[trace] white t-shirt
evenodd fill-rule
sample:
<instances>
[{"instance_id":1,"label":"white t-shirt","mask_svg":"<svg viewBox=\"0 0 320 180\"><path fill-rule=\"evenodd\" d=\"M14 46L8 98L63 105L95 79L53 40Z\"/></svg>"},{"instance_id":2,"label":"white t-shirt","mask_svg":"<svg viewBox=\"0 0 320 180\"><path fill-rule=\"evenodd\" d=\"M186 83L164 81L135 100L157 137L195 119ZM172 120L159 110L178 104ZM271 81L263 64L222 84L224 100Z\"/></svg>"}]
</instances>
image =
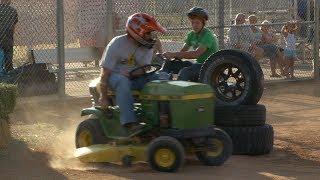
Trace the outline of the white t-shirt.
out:
<instances>
[{"instance_id":1,"label":"white t-shirt","mask_svg":"<svg viewBox=\"0 0 320 180\"><path fill-rule=\"evenodd\" d=\"M114 72L120 73L118 72L122 71L127 70L129 71L135 68L139 65L150 64L153 56L153 49L150 49L144 46L139 46L132 41L129 37L128 35L122 35L113 38L108 45L105 50L101 60L101 66L110 69Z\"/></svg>"}]
</instances>

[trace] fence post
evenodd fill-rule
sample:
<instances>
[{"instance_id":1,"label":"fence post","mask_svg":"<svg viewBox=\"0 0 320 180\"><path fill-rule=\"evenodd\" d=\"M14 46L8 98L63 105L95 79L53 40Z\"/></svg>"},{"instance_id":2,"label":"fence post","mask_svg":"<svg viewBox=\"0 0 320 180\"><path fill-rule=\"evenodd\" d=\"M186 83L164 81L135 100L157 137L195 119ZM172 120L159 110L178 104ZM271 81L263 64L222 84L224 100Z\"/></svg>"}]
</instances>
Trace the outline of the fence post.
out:
<instances>
[{"instance_id":1,"label":"fence post","mask_svg":"<svg viewBox=\"0 0 320 180\"><path fill-rule=\"evenodd\" d=\"M315 23L314 40L314 76L316 80L318 80L320 79L319 76L319 32L320 34L319 27L319 2L320 1L316 0L314 2L314 17Z\"/></svg>"},{"instance_id":2,"label":"fence post","mask_svg":"<svg viewBox=\"0 0 320 180\"><path fill-rule=\"evenodd\" d=\"M58 76L58 93L60 97L64 96L65 94L65 61L64 42L64 11L63 0L58 0L56 1L57 5L56 18L57 24L56 22L57 36L57 52L58 62L59 66L57 74Z\"/></svg>"},{"instance_id":3,"label":"fence post","mask_svg":"<svg viewBox=\"0 0 320 180\"><path fill-rule=\"evenodd\" d=\"M219 49L223 49L225 48L224 45L224 27L225 25L224 20L224 16L225 4L224 0L219 0L218 16L219 22L218 21L219 27L218 33L219 39Z\"/></svg>"},{"instance_id":4,"label":"fence post","mask_svg":"<svg viewBox=\"0 0 320 180\"><path fill-rule=\"evenodd\" d=\"M107 0L107 19L106 17L107 25L107 42L111 41L114 35L113 26L113 20L114 22L113 15L113 0Z\"/></svg>"}]
</instances>

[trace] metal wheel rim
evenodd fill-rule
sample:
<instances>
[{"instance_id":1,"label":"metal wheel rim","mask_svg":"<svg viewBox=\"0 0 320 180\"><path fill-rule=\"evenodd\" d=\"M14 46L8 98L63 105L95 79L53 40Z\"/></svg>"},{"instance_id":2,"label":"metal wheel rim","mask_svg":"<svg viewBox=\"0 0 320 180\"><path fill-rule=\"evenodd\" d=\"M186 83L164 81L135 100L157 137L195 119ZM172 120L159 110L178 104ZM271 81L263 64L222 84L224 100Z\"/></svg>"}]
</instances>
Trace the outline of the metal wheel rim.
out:
<instances>
[{"instance_id":1,"label":"metal wheel rim","mask_svg":"<svg viewBox=\"0 0 320 180\"><path fill-rule=\"evenodd\" d=\"M169 167L173 165L176 159L175 153L171 150L166 148L162 148L162 149L157 150L155 154L155 160L158 165L162 167Z\"/></svg>"},{"instance_id":2,"label":"metal wheel rim","mask_svg":"<svg viewBox=\"0 0 320 180\"><path fill-rule=\"evenodd\" d=\"M83 131L82 131L79 136L78 143L79 141L79 146L81 147L85 147L89 146L93 144L92 140L92 136L90 132L87 130Z\"/></svg>"},{"instance_id":3,"label":"metal wheel rim","mask_svg":"<svg viewBox=\"0 0 320 180\"><path fill-rule=\"evenodd\" d=\"M233 101L240 97L243 93L245 90L245 85L246 87L244 73L242 72L240 68L232 64L224 64L224 65L220 67L218 72L214 74L213 75L212 79L214 86L216 90L220 95L221 96L229 101Z\"/></svg>"},{"instance_id":4,"label":"metal wheel rim","mask_svg":"<svg viewBox=\"0 0 320 180\"><path fill-rule=\"evenodd\" d=\"M216 157L222 154L223 152L224 147L223 146L223 142L218 139L211 139L210 142L211 145L214 145L215 149L213 150L211 150L211 149L207 151L207 156L214 157Z\"/></svg>"}]
</instances>

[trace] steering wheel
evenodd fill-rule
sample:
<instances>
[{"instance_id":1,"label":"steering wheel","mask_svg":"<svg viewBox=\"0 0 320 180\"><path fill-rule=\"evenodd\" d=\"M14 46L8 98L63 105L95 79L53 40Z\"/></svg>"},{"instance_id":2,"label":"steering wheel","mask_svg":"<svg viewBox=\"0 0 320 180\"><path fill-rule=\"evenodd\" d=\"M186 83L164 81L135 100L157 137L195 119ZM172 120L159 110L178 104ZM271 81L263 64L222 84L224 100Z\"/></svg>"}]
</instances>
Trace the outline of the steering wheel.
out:
<instances>
[{"instance_id":1,"label":"steering wheel","mask_svg":"<svg viewBox=\"0 0 320 180\"><path fill-rule=\"evenodd\" d=\"M130 80L137 78L141 76L145 76L156 72L156 71L160 70L162 66L158 64L145 64L147 65L140 66L134 69L129 72L129 79L132 79ZM135 74L136 72L143 70L144 73L140 74ZM151 70L146 71L143 69L147 69L146 68Z\"/></svg>"}]
</instances>

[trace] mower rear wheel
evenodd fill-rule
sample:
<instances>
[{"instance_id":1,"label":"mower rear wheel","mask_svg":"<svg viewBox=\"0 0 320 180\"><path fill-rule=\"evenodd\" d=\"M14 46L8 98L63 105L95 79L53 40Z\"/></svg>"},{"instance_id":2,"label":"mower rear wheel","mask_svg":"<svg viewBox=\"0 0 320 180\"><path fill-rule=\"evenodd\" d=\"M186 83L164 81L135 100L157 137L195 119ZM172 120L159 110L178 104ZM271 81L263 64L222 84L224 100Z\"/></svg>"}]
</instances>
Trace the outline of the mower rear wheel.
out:
<instances>
[{"instance_id":1,"label":"mower rear wheel","mask_svg":"<svg viewBox=\"0 0 320 180\"><path fill-rule=\"evenodd\" d=\"M185 154L183 145L176 139L172 137L166 136L160 136L152 141L149 145L147 152L147 157L149 165L155 170L162 172L175 172L183 165L185 158Z\"/></svg>"},{"instance_id":2,"label":"mower rear wheel","mask_svg":"<svg viewBox=\"0 0 320 180\"><path fill-rule=\"evenodd\" d=\"M77 128L76 133L76 140L75 138L76 148L78 148L85 147L96 144L100 144L107 143L107 139L104 135L102 128L100 127L100 123L98 119L94 118L90 118L80 123Z\"/></svg>"},{"instance_id":3,"label":"mower rear wheel","mask_svg":"<svg viewBox=\"0 0 320 180\"><path fill-rule=\"evenodd\" d=\"M215 128L213 133L208 137L205 143L205 147L204 147L206 150L196 152L196 154L199 160L206 165L211 166L219 166L221 165L231 156L233 147L232 146L232 141L228 134L223 131L223 130L216 128Z\"/></svg>"}]
</instances>

